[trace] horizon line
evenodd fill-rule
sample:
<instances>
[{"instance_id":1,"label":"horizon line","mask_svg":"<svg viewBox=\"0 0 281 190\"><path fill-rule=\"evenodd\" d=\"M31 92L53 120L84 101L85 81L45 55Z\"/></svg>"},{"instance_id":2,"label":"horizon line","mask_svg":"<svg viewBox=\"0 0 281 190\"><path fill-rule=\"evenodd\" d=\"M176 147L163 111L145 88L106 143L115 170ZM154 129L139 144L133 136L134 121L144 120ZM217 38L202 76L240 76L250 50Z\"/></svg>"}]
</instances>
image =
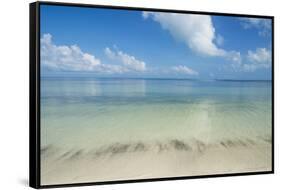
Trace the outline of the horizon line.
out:
<instances>
[{"instance_id":1,"label":"horizon line","mask_svg":"<svg viewBox=\"0 0 281 190\"><path fill-rule=\"evenodd\" d=\"M199 81L254 81L272 81L272 79L234 79L228 78L222 79L224 78L210 79L205 79L187 78L179 78L159 77L103 77L85 76L40 76L40 78L77 78L85 78L102 79L122 79L143 80L182 80Z\"/></svg>"}]
</instances>

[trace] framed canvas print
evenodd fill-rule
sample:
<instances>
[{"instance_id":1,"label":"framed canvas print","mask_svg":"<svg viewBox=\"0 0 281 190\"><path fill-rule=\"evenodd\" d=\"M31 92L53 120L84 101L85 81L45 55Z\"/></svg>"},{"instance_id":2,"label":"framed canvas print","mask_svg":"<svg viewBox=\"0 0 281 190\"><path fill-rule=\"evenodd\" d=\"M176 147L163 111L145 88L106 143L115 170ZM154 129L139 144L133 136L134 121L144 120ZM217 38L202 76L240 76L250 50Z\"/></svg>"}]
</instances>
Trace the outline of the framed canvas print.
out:
<instances>
[{"instance_id":1,"label":"framed canvas print","mask_svg":"<svg viewBox=\"0 0 281 190\"><path fill-rule=\"evenodd\" d=\"M38 188L163 180L273 173L274 169L273 143L274 97L274 21L272 16L250 15L142 8L45 2L30 3L30 187Z\"/></svg>"}]
</instances>

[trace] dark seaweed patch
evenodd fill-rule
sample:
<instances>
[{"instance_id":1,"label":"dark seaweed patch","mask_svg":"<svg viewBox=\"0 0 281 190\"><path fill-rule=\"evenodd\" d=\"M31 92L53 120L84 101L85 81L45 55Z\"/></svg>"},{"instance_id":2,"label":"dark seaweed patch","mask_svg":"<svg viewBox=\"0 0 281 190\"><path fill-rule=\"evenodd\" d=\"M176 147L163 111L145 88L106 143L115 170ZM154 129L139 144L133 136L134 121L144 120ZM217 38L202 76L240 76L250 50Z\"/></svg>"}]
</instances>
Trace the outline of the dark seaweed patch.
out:
<instances>
[{"instance_id":1,"label":"dark seaweed patch","mask_svg":"<svg viewBox=\"0 0 281 190\"><path fill-rule=\"evenodd\" d=\"M70 159L75 159L82 155L83 151L84 150L77 150L79 151L75 151L69 158Z\"/></svg>"},{"instance_id":2,"label":"dark seaweed patch","mask_svg":"<svg viewBox=\"0 0 281 190\"><path fill-rule=\"evenodd\" d=\"M238 140L238 143L243 146L246 147L249 145L245 142L241 140Z\"/></svg>"},{"instance_id":3,"label":"dark seaweed patch","mask_svg":"<svg viewBox=\"0 0 281 190\"><path fill-rule=\"evenodd\" d=\"M66 158L70 155L71 155L72 151L67 151L61 155L58 159L58 160Z\"/></svg>"},{"instance_id":4,"label":"dark seaweed patch","mask_svg":"<svg viewBox=\"0 0 281 190\"><path fill-rule=\"evenodd\" d=\"M52 145L48 145L46 146L42 148L41 148L40 152L42 153L40 154L44 154L48 152L52 149Z\"/></svg>"},{"instance_id":5,"label":"dark seaweed patch","mask_svg":"<svg viewBox=\"0 0 281 190\"><path fill-rule=\"evenodd\" d=\"M227 140L226 143L228 147L232 147L236 146L235 142L231 140Z\"/></svg>"},{"instance_id":6,"label":"dark seaweed patch","mask_svg":"<svg viewBox=\"0 0 281 190\"><path fill-rule=\"evenodd\" d=\"M110 146L107 150L109 152L114 155L114 154L118 154L127 152L129 147L131 146L128 144L121 144L117 143L115 144Z\"/></svg>"},{"instance_id":7,"label":"dark seaweed patch","mask_svg":"<svg viewBox=\"0 0 281 190\"><path fill-rule=\"evenodd\" d=\"M199 140L197 140L195 141L197 148L197 149L201 154L206 148L206 144Z\"/></svg>"},{"instance_id":8,"label":"dark seaweed patch","mask_svg":"<svg viewBox=\"0 0 281 190\"><path fill-rule=\"evenodd\" d=\"M139 143L136 144L133 150L134 151L143 151L147 150L147 148L144 143L139 142Z\"/></svg>"},{"instance_id":9,"label":"dark seaweed patch","mask_svg":"<svg viewBox=\"0 0 281 190\"><path fill-rule=\"evenodd\" d=\"M171 140L170 142L172 145L176 150L179 150L184 151L182 150L187 151L192 150L192 148L187 144L182 141L175 139L176 140Z\"/></svg>"},{"instance_id":10,"label":"dark seaweed patch","mask_svg":"<svg viewBox=\"0 0 281 190\"><path fill-rule=\"evenodd\" d=\"M265 142L269 143L270 145L272 141L273 140L269 137L262 137L261 139Z\"/></svg>"},{"instance_id":11,"label":"dark seaweed patch","mask_svg":"<svg viewBox=\"0 0 281 190\"><path fill-rule=\"evenodd\" d=\"M227 144L223 141L221 141L220 144L226 148L227 148Z\"/></svg>"}]
</instances>

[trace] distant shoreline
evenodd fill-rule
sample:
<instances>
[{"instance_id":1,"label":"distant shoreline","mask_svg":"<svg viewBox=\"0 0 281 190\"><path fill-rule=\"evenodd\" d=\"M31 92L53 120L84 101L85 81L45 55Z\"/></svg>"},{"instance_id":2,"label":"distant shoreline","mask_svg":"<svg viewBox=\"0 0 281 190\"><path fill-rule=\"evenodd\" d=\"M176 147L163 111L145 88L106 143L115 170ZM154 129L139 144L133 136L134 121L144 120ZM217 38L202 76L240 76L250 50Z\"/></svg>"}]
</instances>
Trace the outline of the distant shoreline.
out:
<instances>
[{"instance_id":1,"label":"distant shoreline","mask_svg":"<svg viewBox=\"0 0 281 190\"><path fill-rule=\"evenodd\" d=\"M74 76L71 77L67 76L68 77L62 76L41 76L41 79L88 79L107 80L182 80L191 81L214 82L218 81L231 82L272 82L272 80L263 80L249 79L245 80L235 79L199 79L181 78L156 78L150 77L146 78L130 77L100 77L78 76L80 77Z\"/></svg>"}]
</instances>

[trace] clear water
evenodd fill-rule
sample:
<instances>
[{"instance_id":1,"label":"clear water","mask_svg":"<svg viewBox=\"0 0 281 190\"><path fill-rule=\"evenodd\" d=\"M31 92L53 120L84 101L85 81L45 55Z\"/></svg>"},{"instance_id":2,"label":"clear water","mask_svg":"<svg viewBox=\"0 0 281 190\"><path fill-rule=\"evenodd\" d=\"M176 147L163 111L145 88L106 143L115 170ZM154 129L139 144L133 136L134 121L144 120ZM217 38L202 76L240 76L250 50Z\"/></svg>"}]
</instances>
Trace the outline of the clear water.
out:
<instances>
[{"instance_id":1,"label":"clear water","mask_svg":"<svg viewBox=\"0 0 281 190\"><path fill-rule=\"evenodd\" d=\"M272 106L271 93L271 81L201 81L158 79L105 79L83 78L41 78L41 146L53 145L62 148L75 149L73 148L93 149L108 144L121 142L154 141L164 141L168 139L179 139L183 140L198 139L207 143L230 138L248 138L252 139L260 136L271 135Z\"/></svg>"}]
</instances>

